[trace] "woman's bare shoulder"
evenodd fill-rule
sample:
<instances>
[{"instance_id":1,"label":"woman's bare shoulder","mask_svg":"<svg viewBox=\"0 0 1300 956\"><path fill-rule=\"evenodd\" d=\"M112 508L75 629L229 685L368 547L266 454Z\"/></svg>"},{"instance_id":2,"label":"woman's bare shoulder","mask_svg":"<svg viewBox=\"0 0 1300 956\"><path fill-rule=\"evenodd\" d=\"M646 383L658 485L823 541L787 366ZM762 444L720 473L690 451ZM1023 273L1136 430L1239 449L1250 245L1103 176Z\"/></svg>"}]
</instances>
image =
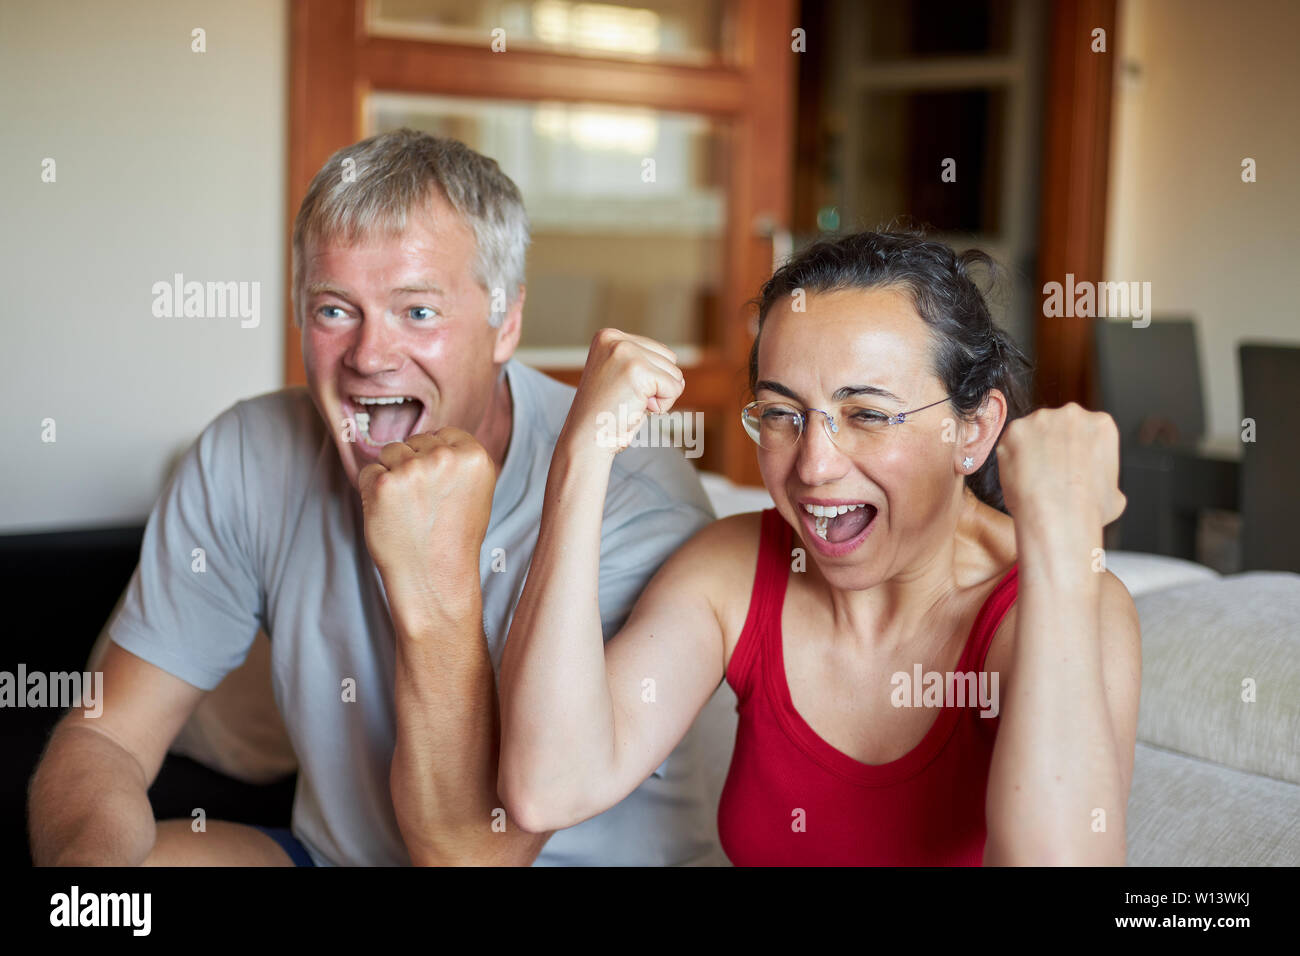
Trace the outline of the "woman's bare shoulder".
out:
<instances>
[{"instance_id":1,"label":"woman's bare shoulder","mask_svg":"<svg viewBox=\"0 0 1300 956\"><path fill-rule=\"evenodd\" d=\"M756 572L762 515L758 512L733 515L719 519L701 529L670 558L673 576L680 581L689 581L691 588L707 597L727 633L738 618L743 625Z\"/></svg>"},{"instance_id":2,"label":"woman's bare shoulder","mask_svg":"<svg viewBox=\"0 0 1300 956\"><path fill-rule=\"evenodd\" d=\"M723 580L730 580L735 572L740 571L752 578L761 528L761 512L735 514L716 520L702 528L691 537L674 556L672 560L691 565L692 569L707 576L710 581L716 576Z\"/></svg>"},{"instance_id":3,"label":"woman's bare shoulder","mask_svg":"<svg viewBox=\"0 0 1300 956\"><path fill-rule=\"evenodd\" d=\"M972 615L987 600L996 586L1018 561L1014 522L1011 516L983 502L977 502L968 525L969 582L971 587ZM1014 602L1006 611L995 632L985 656L985 670L1008 674L1013 658L1018 602Z\"/></svg>"}]
</instances>

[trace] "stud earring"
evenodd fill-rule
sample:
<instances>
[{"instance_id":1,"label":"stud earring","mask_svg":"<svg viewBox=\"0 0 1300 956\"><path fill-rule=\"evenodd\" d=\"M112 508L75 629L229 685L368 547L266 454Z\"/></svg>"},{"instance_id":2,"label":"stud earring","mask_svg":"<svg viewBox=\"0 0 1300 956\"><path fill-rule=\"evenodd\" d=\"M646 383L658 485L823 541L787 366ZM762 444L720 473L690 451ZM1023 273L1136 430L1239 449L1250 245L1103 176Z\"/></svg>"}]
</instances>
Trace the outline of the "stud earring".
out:
<instances>
[{"instance_id":1,"label":"stud earring","mask_svg":"<svg viewBox=\"0 0 1300 956\"><path fill-rule=\"evenodd\" d=\"M973 465L975 460L971 457L965 457L962 462L963 469L970 469Z\"/></svg>"}]
</instances>

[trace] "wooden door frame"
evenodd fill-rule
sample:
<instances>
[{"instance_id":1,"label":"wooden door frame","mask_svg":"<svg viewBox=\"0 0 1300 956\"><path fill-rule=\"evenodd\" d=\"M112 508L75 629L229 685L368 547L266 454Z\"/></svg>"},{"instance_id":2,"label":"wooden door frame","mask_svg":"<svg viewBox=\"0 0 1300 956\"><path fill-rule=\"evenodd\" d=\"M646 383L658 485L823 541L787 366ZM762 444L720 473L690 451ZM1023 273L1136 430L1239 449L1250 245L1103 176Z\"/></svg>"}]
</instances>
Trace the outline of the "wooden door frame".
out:
<instances>
[{"instance_id":1,"label":"wooden door frame","mask_svg":"<svg viewBox=\"0 0 1300 956\"><path fill-rule=\"evenodd\" d=\"M723 237L724 272L720 300L721 327L698 364L687 370L687 389L679 404L717 417L721 470L734 480L758 483L755 448L738 424L744 396L750 334L746 303L772 272L771 240L755 229L758 217L788 229L791 216L794 154L793 119L795 65L789 39L796 20L797 0L731 0L735 58L725 65L699 66L623 61L522 49L498 55L480 46L366 36L364 18L365 0L291 0L287 258L285 384L305 383L298 329L292 320L292 224L312 178L334 152L358 140L364 127L363 106L368 90L450 95L611 103L709 115L724 121L731 134L731 175ZM562 380L576 384L579 370L545 370Z\"/></svg>"},{"instance_id":2,"label":"wooden door frame","mask_svg":"<svg viewBox=\"0 0 1300 956\"><path fill-rule=\"evenodd\" d=\"M1064 282L1067 272L1077 281L1103 281L1107 198L1113 105L1114 58L1119 54L1116 39L1117 0L1056 0L1053 6L1049 51L1038 267L1038 293L1046 282ZM1040 304L1036 317L1034 397L1037 404L1055 406L1073 401L1090 408L1096 407L1093 318L1045 317ZM1106 53L1092 52L1092 31L1097 28L1106 30Z\"/></svg>"}]
</instances>

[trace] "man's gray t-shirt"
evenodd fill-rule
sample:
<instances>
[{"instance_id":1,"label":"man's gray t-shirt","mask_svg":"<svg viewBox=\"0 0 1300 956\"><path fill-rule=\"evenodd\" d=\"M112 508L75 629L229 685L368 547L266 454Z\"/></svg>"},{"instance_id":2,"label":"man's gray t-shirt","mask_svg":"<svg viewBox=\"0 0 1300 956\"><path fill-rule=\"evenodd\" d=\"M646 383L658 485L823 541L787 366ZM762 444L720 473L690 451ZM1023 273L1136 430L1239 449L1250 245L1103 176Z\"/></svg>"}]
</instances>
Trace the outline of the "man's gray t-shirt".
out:
<instances>
[{"instance_id":1,"label":"man's gray t-shirt","mask_svg":"<svg viewBox=\"0 0 1300 956\"><path fill-rule=\"evenodd\" d=\"M381 580L365 546L360 498L346 477L335 446L307 391L297 387L241 402L214 419L187 453L148 520L140 562L108 634L121 647L199 688L210 690L243 661L260 626L270 637L274 695L300 762L291 828L318 864L397 865L410 863L390 802L389 773L395 742L394 635ZM513 403L512 431L480 559L485 634L494 668L499 668L503 645L535 546L550 459L575 391L513 360L506 367ZM688 537L712 520L713 512L693 470L676 449L627 448L615 458L603 512L599 598L605 640L616 633L654 572ZM716 838L694 729L651 776L617 807L549 838L537 864L654 865L716 860Z\"/></svg>"}]
</instances>

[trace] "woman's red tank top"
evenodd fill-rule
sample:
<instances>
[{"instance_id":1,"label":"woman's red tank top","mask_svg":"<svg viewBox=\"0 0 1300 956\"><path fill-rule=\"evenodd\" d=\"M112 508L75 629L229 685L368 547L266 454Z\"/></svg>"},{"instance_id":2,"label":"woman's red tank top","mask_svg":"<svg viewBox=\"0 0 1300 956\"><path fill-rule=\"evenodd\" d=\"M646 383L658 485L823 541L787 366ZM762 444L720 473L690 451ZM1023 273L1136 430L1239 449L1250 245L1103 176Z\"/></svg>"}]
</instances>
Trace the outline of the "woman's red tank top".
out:
<instances>
[{"instance_id":1,"label":"woman's red tank top","mask_svg":"<svg viewBox=\"0 0 1300 956\"><path fill-rule=\"evenodd\" d=\"M865 765L828 744L802 718L793 706L784 668L781 623L783 603L792 560L793 530L774 508L763 511L758 562L747 619L725 675L737 695L739 720L731 765L719 805L718 819L721 844L735 865L981 865L986 835L984 798L999 718L981 716L980 704L936 707L937 717L920 743L907 754L887 764ZM979 610L955 670L980 672L996 629L1016 599L1018 565L1010 568Z\"/></svg>"}]
</instances>

